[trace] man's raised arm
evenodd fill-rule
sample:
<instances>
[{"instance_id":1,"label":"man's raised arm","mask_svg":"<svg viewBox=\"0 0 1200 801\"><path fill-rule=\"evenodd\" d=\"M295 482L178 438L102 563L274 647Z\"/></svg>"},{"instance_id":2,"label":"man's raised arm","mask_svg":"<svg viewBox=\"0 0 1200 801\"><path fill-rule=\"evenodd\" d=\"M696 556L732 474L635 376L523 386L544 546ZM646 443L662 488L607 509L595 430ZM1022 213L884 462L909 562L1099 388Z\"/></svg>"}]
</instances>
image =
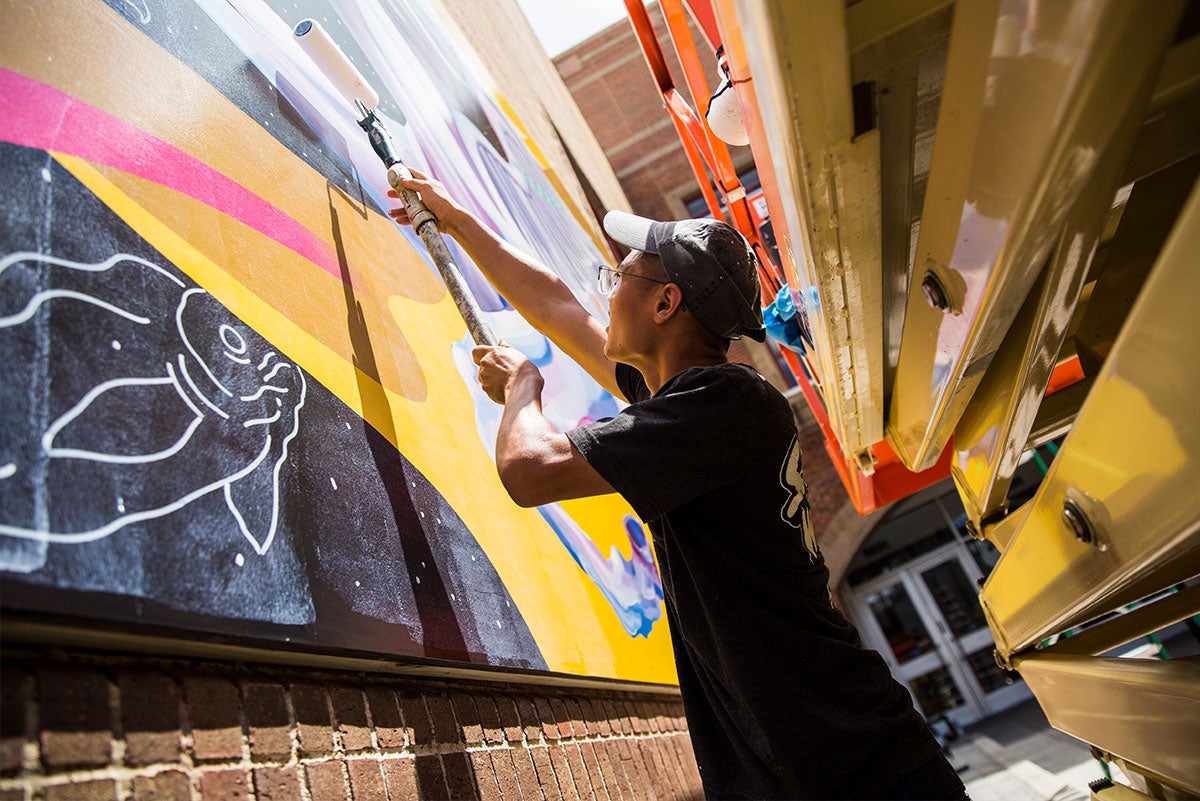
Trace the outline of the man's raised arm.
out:
<instances>
[{"instance_id":1,"label":"man's raised arm","mask_svg":"<svg viewBox=\"0 0 1200 801\"><path fill-rule=\"evenodd\" d=\"M502 240L472 213L451 198L443 185L416 170L412 170L413 178L403 182L404 186L419 193L423 202L436 217L441 231L451 235L466 251L491 284L535 328L543 333L608 391L620 397L615 376L615 364L604 356L606 333L601 323L587 312L561 278L546 267ZM403 207L388 212L398 223L411 224ZM389 191L389 196L396 197L395 191Z\"/></svg>"}]
</instances>

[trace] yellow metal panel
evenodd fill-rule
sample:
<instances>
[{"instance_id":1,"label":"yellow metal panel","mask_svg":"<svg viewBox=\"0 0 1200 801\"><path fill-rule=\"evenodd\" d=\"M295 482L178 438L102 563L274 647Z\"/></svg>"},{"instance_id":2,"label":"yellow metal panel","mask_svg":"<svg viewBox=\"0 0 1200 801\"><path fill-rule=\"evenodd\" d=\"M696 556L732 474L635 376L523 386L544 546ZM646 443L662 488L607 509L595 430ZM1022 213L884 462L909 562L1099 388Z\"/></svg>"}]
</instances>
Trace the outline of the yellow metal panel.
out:
<instances>
[{"instance_id":1,"label":"yellow metal panel","mask_svg":"<svg viewBox=\"0 0 1200 801\"><path fill-rule=\"evenodd\" d=\"M1128 109L1125 103L1160 57L1182 6L1178 1L1138 5L1117 0L1065 0L1018 9L993 0L956 6L943 94L887 431L906 465L915 470L932 466L944 448L965 406L986 371L1059 234L1062 223Z\"/></svg>"},{"instance_id":2,"label":"yellow metal panel","mask_svg":"<svg viewBox=\"0 0 1200 801\"><path fill-rule=\"evenodd\" d=\"M1131 302L1143 285L1180 211L1187 202L1200 171L1200 156L1193 157L1141 180L1132 188L1118 227L1107 249L1102 268L1076 334L1075 345L1086 370L1093 364L1098 366L1109 352L1127 316Z\"/></svg>"},{"instance_id":3,"label":"yellow metal panel","mask_svg":"<svg viewBox=\"0 0 1200 801\"><path fill-rule=\"evenodd\" d=\"M1052 255L969 402L955 430L955 455L950 468L968 514L979 531L982 520L1004 510L1011 480L1027 444L1048 383L1075 312L1092 257L1105 230L1121 176L1141 123L1142 112L1150 99L1158 61L1152 61L1140 73L1120 72L1108 83L1109 101L1127 112L1118 120L1115 134L1106 126L1086 127L1079 132L1076 145L1096 154L1099 163L1073 205ZM1170 29L1164 26L1158 31L1164 49Z\"/></svg>"},{"instance_id":4,"label":"yellow metal panel","mask_svg":"<svg viewBox=\"0 0 1200 801\"><path fill-rule=\"evenodd\" d=\"M1144 774L1191 793L1200 792L1200 759L1196 758L1200 732L1200 664L1191 660L1153 660L1039 655L1017 661L1017 668L1037 698L1052 725L1137 766Z\"/></svg>"},{"instance_id":5,"label":"yellow metal panel","mask_svg":"<svg viewBox=\"0 0 1200 801\"><path fill-rule=\"evenodd\" d=\"M1195 268L1195 254L1200 251L1200 192L1194 190L1070 433L1026 514L1007 519L996 526L996 539L1009 544L980 595L1002 655L1018 652L1046 636L1127 603L1133 593L1146 594L1200 573L1200 418L1196 413L1200 387L1200 370L1195 369L1195 355L1200 336L1200 273ZM1064 516L1064 505L1073 506L1079 536Z\"/></svg>"},{"instance_id":6,"label":"yellow metal panel","mask_svg":"<svg viewBox=\"0 0 1200 801\"><path fill-rule=\"evenodd\" d=\"M1083 656L1100 654L1134 640L1154 633L1174 623L1200 613L1200 583L1195 583L1182 589L1087 629L1081 633L1059 639L1053 645L1043 648L1039 646L1040 651L1058 656L1069 655Z\"/></svg>"},{"instance_id":7,"label":"yellow metal panel","mask_svg":"<svg viewBox=\"0 0 1200 801\"><path fill-rule=\"evenodd\" d=\"M737 13L770 150L755 157L772 162L777 178L780 209L771 208L777 240L791 268L788 283L798 291L814 335L818 378L834 432L847 454L862 452L883 436L879 175L879 147L876 133L855 139L844 3L839 0L815 0L803 3L738 0Z\"/></svg>"},{"instance_id":8,"label":"yellow metal panel","mask_svg":"<svg viewBox=\"0 0 1200 801\"><path fill-rule=\"evenodd\" d=\"M897 62L918 55L928 44L928 35L943 25L940 16L953 5L953 0L860 0L846 8L846 23L850 49L858 67L873 74L884 71Z\"/></svg>"},{"instance_id":9,"label":"yellow metal panel","mask_svg":"<svg viewBox=\"0 0 1200 801\"><path fill-rule=\"evenodd\" d=\"M1092 801L1154 801L1154 797L1140 792L1121 784L1111 784L1113 785L1090 792Z\"/></svg>"}]
</instances>

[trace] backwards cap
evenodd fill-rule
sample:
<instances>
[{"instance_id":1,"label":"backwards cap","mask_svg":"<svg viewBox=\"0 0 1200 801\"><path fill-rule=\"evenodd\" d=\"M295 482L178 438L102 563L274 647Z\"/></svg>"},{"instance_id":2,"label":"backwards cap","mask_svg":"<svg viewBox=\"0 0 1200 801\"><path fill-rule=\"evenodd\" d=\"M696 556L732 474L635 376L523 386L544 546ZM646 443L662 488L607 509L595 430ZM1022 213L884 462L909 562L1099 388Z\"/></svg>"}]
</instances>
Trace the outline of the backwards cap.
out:
<instances>
[{"instance_id":1,"label":"backwards cap","mask_svg":"<svg viewBox=\"0 0 1200 801\"><path fill-rule=\"evenodd\" d=\"M615 210L607 213L603 223L605 231L615 240L628 247L658 255L670 280L681 288L684 301L689 311L706 330L724 339L737 339L744 335L761 342L765 339L756 256L743 236L725 222L706 219L660 222Z\"/></svg>"}]
</instances>

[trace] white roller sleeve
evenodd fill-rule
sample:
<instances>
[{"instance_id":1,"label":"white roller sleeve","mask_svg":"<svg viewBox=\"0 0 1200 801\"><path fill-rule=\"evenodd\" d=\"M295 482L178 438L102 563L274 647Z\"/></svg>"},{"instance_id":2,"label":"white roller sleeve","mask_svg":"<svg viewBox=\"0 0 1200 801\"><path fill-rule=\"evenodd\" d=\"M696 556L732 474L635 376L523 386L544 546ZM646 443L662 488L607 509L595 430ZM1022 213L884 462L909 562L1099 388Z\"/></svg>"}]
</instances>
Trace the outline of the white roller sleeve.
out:
<instances>
[{"instance_id":1,"label":"white roller sleeve","mask_svg":"<svg viewBox=\"0 0 1200 801\"><path fill-rule=\"evenodd\" d=\"M358 70L349 60L317 21L312 19L304 19L295 26L294 33L299 44L353 108L355 99L360 100L369 111L373 109L379 104L379 96L369 85Z\"/></svg>"}]
</instances>

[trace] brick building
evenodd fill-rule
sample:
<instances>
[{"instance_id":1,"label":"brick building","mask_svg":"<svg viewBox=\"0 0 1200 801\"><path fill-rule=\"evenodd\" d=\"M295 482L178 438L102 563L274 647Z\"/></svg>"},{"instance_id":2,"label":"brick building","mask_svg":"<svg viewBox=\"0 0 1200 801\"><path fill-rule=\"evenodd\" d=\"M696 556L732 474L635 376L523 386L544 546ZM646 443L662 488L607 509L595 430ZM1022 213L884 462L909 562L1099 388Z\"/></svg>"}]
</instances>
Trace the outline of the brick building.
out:
<instances>
[{"instance_id":1,"label":"brick building","mask_svg":"<svg viewBox=\"0 0 1200 801\"><path fill-rule=\"evenodd\" d=\"M673 125L665 110L629 20L622 20L553 59L566 85L599 142L635 213L658 219L676 219L692 216L687 205L701 194ZM647 7L677 87L694 107L677 55L666 34L666 24L657 3ZM691 27L704 67L705 77L712 83L716 74L714 54L706 46L697 26ZM749 147L730 147L735 166L741 172L754 166Z\"/></svg>"},{"instance_id":2,"label":"brick building","mask_svg":"<svg viewBox=\"0 0 1200 801\"><path fill-rule=\"evenodd\" d=\"M679 799L697 796L700 785L678 695L453 680L399 679L371 671L297 670L247 661L157 659L85 650L6 646L0 680L3 703L0 776L22 776L0 787L0 799L60 801L231 801L253 797L261 801L343 801L429 799Z\"/></svg>"}]
</instances>

